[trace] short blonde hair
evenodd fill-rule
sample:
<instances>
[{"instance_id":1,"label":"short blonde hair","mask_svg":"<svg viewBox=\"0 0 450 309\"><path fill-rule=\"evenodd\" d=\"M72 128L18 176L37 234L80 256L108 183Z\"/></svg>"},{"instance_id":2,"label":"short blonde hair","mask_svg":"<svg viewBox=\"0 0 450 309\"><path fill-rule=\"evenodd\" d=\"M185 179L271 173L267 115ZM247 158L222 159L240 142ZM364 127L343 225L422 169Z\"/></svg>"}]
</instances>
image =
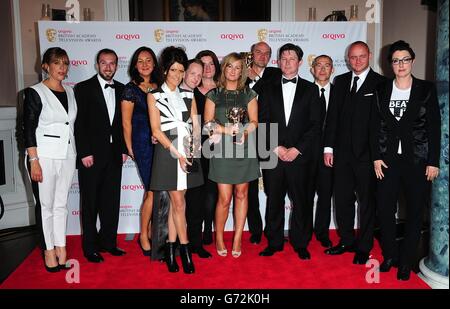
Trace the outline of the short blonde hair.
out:
<instances>
[{"instance_id":1,"label":"short blonde hair","mask_svg":"<svg viewBox=\"0 0 450 309\"><path fill-rule=\"evenodd\" d=\"M228 65L233 63L237 61L240 61L242 66L241 75L238 81L238 83L237 90L241 90L245 88L246 87L247 75L247 69L243 57L239 54L235 52L233 52L224 57L221 64L221 74L219 78L218 85L220 87L226 88L226 84L227 82L225 76L225 69Z\"/></svg>"}]
</instances>

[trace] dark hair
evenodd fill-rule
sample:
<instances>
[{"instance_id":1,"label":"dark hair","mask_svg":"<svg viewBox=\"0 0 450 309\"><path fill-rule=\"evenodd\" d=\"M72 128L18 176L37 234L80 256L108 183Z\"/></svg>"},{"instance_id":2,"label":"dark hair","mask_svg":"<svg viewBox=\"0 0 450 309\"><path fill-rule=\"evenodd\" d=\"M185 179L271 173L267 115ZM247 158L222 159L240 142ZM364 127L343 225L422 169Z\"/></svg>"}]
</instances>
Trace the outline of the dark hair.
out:
<instances>
[{"instance_id":1,"label":"dark hair","mask_svg":"<svg viewBox=\"0 0 450 309\"><path fill-rule=\"evenodd\" d=\"M388 61L391 63L393 54L397 51L403 51L401 50L408 51L411 56L411 57L414 61L415 57L415 53L414 52L408 43L402 40L398 40L390 45L388 53Z\"/></svg>"},{"instance_id":2,"label":"dark hair","mask_svg":"<svg viewBox=\"0 0 450 309\"><path fill-rule=\"evenodd\" d=\"M179 63L183 65L184 69L187 69L186 65L188 60L187 56L185 52L182 48L173 46L171 46L164 48L165 49L161 52L160 59L160 63L163 73L166 74L167 72L174 63Z\"/></svg>"},{"instance_id":3,"label":"dark hair","mask_svg":"<svg viewBox=\"0 0 450 309\"><path fill-rule=\"evenodd\" d=\"M114 55L116 59L116 64L118 61L118 57L115 51L111 49L106 48L101 50L97 53L96 59L96 63L99 64L99 60L101 55L104 54L112 54Z\"/></svg>"},{"instance_id":4,"label":"dark hair","mask_svg":"<svg viewBox=\"0 0 450 309\"><path fill-rule=\"evenodd\" d=\"M144 81L140 75L136 67L140 53L144 52L148 52L151 56L153 61L154 67L151 74L150 78L150 82L156 83L159 87L162 83L162 78L160 69L157 60L156 56L152 49L146 46L142 46L135 51L132 56L128 72L131 79L134 82L138 85Z\"/></svg>"},{"instance_id":5,"label":"dark hair","mask_svg":"<svg viewBox=\"0 0 450 309\"><path fill-rule=\"evenodd\" d=\"M188 60L186 64L186 70L188 69L191 64L195 63L201 65L201 66L203 70L204 65L202 61L200 59L194 58L189 60Z\"/></svg>"},{"instance_id":6,"label":"dark hair","mask_svg":"<svg viewBox=\"0 0 450 309\"><path fill-rule=\"evenodd\" d=\"M50 63L56 59L68 58L66 59L69 60L69 58L67 52L63 49L59 47L50 47L52 48L48 48L44 53L42 60L42 65L45 64L50 65Z\"/></svg>"},{"instance_id":7,"label":"dark hair","mask_svg":"<svg viewBox=\"0 0 450 309\"><path fill-rule=\"evenodd\" d=\"M217 56L213 51L209 50L201 50L195 57L196 59L200 59L203 57L208 56L212 58L215 68L215 74L213 78L213 80L217 83L220 77L221 73L220 64Z\"/></svg>"},{"instance_id":8,"label":"dark hair","mask_svg":"<svg viewBox=\"0 0 450 309\"><path fill-rule=\"evenodd\" d=\"M287 43L280 47L278 54L278 59L282 58L281 57L281 54L285 51L293 51L296 53L299 60L299 61L302 60L303 54L304 54L302 49L297 45L291 43Z\"/></svg>"},{"instance_id":9,"label":"dark hair","mask_svg":"<svg viewBox=\"0 0 450 309\"><path fill-rule=\"evenodd\" d=\"M318 59L322 58L326 58L330 61L332 66L333 66L333 61L331 57L325 54L321 54L323 55L316 56L312 62L312 66L314 67L317 63L316 63Z\"/></svg>"},{"instance_id":10,"label":"dark hair","mask_svg":"<svg viewBox=\"0 0 450 309\"><path fill-rule=\"evenodd\" d=\"M366 48L369 53L370 53L370 49L367 43L366 43L362 41L356 41L352 43L351 43L348 48L347 51L350 51L350 49L357 45L361 45Z\"/></svg>"}]
</instances>

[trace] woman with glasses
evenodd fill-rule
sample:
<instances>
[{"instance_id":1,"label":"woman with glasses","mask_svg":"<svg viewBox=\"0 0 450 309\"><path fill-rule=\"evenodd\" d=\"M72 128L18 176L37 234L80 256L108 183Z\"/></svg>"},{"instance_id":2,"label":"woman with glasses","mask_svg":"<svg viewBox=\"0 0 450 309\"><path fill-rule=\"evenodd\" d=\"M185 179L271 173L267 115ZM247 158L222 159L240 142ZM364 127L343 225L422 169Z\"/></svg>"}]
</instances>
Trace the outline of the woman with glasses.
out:
<instances>
[{"instance_id":1,"label":"woman with glasses","mask_svg":"<svg viewBox=\"0 0 450 309\"><path fill-rule=\"evenodd\" d=\"M375 94L371 120L371 148L377 180L377 209L380 221L381 235L381 245L384 260L380 267L380 272L388 272L391 267L398 267L397 280L409 280L411 270L416 260L416 256L422 223L423 207L427 204L430 194L431 183L439 174L441 123L439 108L435 85L431 82L418 79L411 74L415 60L415 54L409 44L403 41L396 41L389 48L388 58L396 78L379 86ZM398 197L401 190L405 192L406 202L406 217L404 239L400 247L396 244L396 215Z\"/></svg>"}]
</instances>

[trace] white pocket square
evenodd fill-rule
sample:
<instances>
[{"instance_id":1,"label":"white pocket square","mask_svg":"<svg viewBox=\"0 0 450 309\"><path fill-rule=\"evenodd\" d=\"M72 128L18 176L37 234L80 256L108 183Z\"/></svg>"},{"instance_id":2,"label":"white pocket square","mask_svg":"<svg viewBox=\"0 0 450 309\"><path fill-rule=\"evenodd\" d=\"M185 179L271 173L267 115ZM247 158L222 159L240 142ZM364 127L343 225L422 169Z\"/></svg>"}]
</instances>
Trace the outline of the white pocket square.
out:
<instances>
[{"instance_id":1,"label":"white pocket square","mask_svg":"<svg viewBox=\"0 0 450 309\"><path fill-rule=\"evenodd\" d=\"M375 94L371 93L366 93L368 94L364 94L364 96L372 96Z\"/></svg>"}]
</instances>

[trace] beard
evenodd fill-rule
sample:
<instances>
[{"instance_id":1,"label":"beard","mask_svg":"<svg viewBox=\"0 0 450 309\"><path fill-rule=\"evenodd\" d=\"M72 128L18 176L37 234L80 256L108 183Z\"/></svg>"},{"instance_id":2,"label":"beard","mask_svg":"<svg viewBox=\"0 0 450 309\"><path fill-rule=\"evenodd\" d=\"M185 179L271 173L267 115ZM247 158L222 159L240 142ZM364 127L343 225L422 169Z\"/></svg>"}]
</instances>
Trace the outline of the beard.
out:
<instances>
[{"instance_id":1,"label":"beard","mask_svg":"<svg viewBox=\"0 0 450 309\"><path fill-rule=\"evenodd\" d=\"M106 81L111 81L113 78L115 74L115 72L109 73L111 74L106 75L101 72L99 72L99 74L102 78L103 79Z\"/></svg>"}]
</instances>

